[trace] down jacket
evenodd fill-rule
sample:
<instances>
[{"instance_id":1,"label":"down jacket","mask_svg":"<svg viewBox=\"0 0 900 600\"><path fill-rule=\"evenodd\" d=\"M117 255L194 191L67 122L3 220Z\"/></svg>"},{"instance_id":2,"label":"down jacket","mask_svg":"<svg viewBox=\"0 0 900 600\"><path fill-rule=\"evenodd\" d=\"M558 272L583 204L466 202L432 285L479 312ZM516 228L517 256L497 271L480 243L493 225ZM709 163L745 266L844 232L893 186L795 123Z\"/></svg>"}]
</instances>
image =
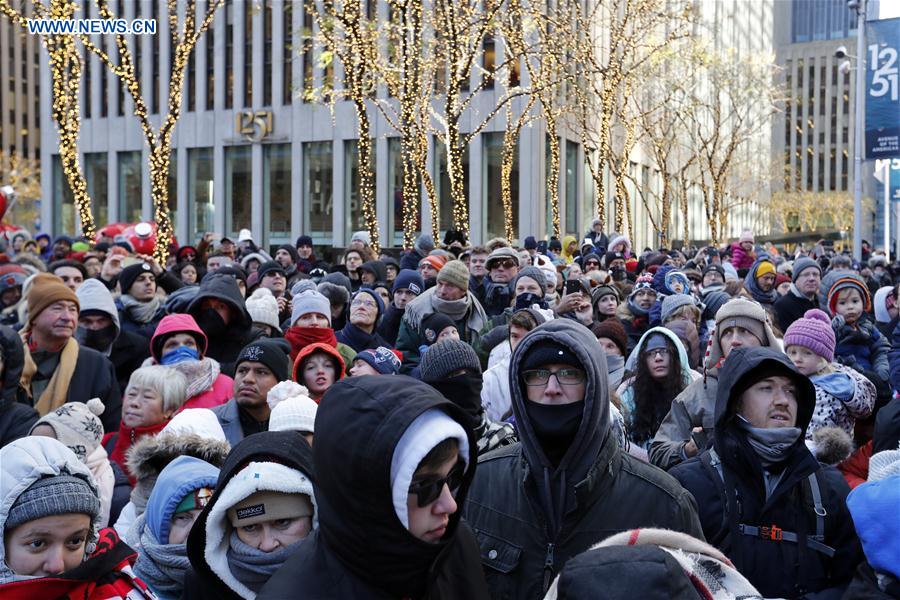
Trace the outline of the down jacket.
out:
<instances>
[{"instance_id":1,"label":"down jacket","mask_svg":"<svg viewBox=\"0 0 900 600\"><path fill-rule=\"evenodd\" d=\"M624 453L610 430L608 376L602 353L589 351L596 347L596 339L588 329L563 318L548 322L531 331L517 346L510 360L510 383L513 409L521 442L481 456L464 515L476 534L492 599L542 599L553 579L569 559L614 533L642 527L658 527L685 532L696 537L702 537L694 500L666 473ZM523 361L535 344L552 340L567 347L579 359L587 374L583 418L574 439L556 469L544 453L527 414L518 375Z\"/></svg>"},{"instance_id":2,"label":"down jacket","mask_svg":"<svg viewBox=\"0 0 900 600\"><path fill-rule=\"evenodd\" d=\"M837 373L846 375L851 379L852 394L848 400L842 401L823 386L816 383L817 378L812 380L815 386L816 400L815 409L806 433L806 438L811 439L814 432L819 429L827 427L837 427L844 430L852 439L856 420L868 417L872 412L876 398L876 390L874 384L862 374L851 368L833 362L832 367Z\"/></svg>"}]
</instances>

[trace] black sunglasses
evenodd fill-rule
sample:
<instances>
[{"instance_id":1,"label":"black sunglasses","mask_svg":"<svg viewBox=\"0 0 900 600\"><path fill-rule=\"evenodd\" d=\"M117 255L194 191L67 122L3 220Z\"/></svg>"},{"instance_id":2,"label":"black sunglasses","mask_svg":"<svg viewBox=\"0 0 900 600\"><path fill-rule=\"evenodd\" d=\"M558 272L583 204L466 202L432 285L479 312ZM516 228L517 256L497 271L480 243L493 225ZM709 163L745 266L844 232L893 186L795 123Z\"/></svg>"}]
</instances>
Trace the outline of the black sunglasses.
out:
<instances>
[{"instance_id":1,"label":"black sunglasses","mask_svg":"<svg viewBox=\"0 0 900 600\"><path fill-rule=\"evenodd\" d=\"M417 503L420 508L424 508L439 498L443 489L446 484L454 496L462 483L465 470L465 461L459 460L445 478L431 480L410 485L408 493L417 495Z\"/></svg>"}]
</instances>

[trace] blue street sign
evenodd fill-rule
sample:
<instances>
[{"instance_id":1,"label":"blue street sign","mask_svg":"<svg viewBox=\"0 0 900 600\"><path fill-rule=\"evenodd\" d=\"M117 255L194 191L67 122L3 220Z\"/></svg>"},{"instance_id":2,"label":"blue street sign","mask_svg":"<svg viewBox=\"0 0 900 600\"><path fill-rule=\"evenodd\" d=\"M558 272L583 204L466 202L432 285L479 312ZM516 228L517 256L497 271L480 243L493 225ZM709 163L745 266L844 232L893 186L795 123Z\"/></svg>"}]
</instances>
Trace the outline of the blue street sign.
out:
<instances>
[{"instance_id":1,"label":"blue street sign","mask_svg":"<svg viewBox=\"0 0 900 600\"><path fill-rule=\"evenodd\" d=\"M867 94L865 105L865 136L866 158L871 159L900 157L900 18L867 22L866 86Z\"/></svg>"}]
</instances>

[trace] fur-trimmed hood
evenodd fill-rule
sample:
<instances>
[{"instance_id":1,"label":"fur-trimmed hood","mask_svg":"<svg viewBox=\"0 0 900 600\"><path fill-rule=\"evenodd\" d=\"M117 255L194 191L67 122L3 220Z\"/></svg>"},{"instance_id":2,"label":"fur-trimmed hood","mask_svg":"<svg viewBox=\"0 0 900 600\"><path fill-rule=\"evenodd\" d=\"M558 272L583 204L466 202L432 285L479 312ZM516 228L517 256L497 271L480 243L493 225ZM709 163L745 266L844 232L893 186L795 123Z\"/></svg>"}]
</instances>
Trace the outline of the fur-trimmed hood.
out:
<instances>
[{"instance_id":1,"label":"fur-trimmed hood","mask_svg":"<svg viewBox=\"0 0 900 600\"><path fill-rule=\"evenodd\" d=\"M137 515L142 514L160 472L175 459L181 456L191 456L211 464L216 467L221 467L230 450L228 441L208 438L192 433L185 433L164 431L155 436L147 436L137 441L127 452L127 467L136 479L136 484L131 493L131 501L135 506Z\"/></svg>"}]
</instances>

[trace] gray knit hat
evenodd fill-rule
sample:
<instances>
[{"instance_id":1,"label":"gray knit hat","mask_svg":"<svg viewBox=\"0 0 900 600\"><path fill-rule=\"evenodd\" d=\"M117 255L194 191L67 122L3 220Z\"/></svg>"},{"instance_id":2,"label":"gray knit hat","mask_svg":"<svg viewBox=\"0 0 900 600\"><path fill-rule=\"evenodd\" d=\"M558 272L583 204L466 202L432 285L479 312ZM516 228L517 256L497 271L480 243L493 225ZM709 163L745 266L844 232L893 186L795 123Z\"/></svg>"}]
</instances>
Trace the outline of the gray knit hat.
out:
<instances>
[{"instance_id":1,"label":"gray knit hat","mask_svg":"<svg viewBox=\"0 0 900 600\"><path fill-rule=\"evenodd\" d=\"M546 281L546 277L543 270L533 266L529 266L520 270L513 282L513 290L520 279L524 277L534 280L538 285L541 290L541 297L544 296Z\"/></svg>"},{"instance_id":2,"label":"gray knit hat","mask_svg":"<svg viewBox=\"0 0 900 600\"><path fill-rule=\"evenodd\" d=\"M330 327L331 325L331 306L329 300L324 295L317 291L311 290L305 290L292 299L292 304L291 325L294 325L302 315L310 313L319 313L326 316Z\"/></svg>"},{"instance_id":3,"label":"gray knit hat","mask_svg":"<svg viewBox=\"0 0 900 600\"><path fill-rule=\"evenodd\" d=\"M447 339L437 343L430 347L423 355L420 362L420 369L422 381L427 382L435 382L443 379L453 372L462 369L470 369L480 374L482 373L481 366L477 354L469 344L460 340Z\"/></svg>"},{"instance_id":4,"label":"gray knit hat","mask_svg":"<svg viewBox=\"0 0 900 600\"><path fill-rule=\"evenodd\" d=\"M800 257L793 262L792 273L792 281L795 283L801 272L811 267L817 269L821 277L822 271L820 265L815 261L807 257Z\"/></svg>"},{"instance_id":5,"label":"gray knit hat","mask_svg":"<svg viewBox=\"0 0 900 600\"><path fill-rule=\"evenodd\" d=\"M685 306L692 306L697 307L693 297L688 294L680 293L682 294L673 294L665 297L662 303L661 312L661 319L662 323L665 323L667 319L682 307Z\"/></svg>"},{"instance_id":6,"label":"gray knit hat","mask_svg":"<svg viewBox=\"0 0 900 600\"><path fill-rule=\"evenodd\" d=\"M87 514L92 520L99 514L100 508L99 498L88 482L82 478L63 473L57 476L44 477L34 483L21 493L10 508L5 525L6 532L20 525L45 517L66 514Z\"/></svg>"},{"instance_id":7,"label":"gray knit hat","mask_svg":"<svg viewBox=\"0 0 900 600\"><path fill-rule=\"evenodd\" d=\"M465 292L468 292L470 274L468 269L462 261L458 260L451 260L444 265L440 270L437 276L437 281L446 283L454 286Z\"/></svg>"}]
</instances>

